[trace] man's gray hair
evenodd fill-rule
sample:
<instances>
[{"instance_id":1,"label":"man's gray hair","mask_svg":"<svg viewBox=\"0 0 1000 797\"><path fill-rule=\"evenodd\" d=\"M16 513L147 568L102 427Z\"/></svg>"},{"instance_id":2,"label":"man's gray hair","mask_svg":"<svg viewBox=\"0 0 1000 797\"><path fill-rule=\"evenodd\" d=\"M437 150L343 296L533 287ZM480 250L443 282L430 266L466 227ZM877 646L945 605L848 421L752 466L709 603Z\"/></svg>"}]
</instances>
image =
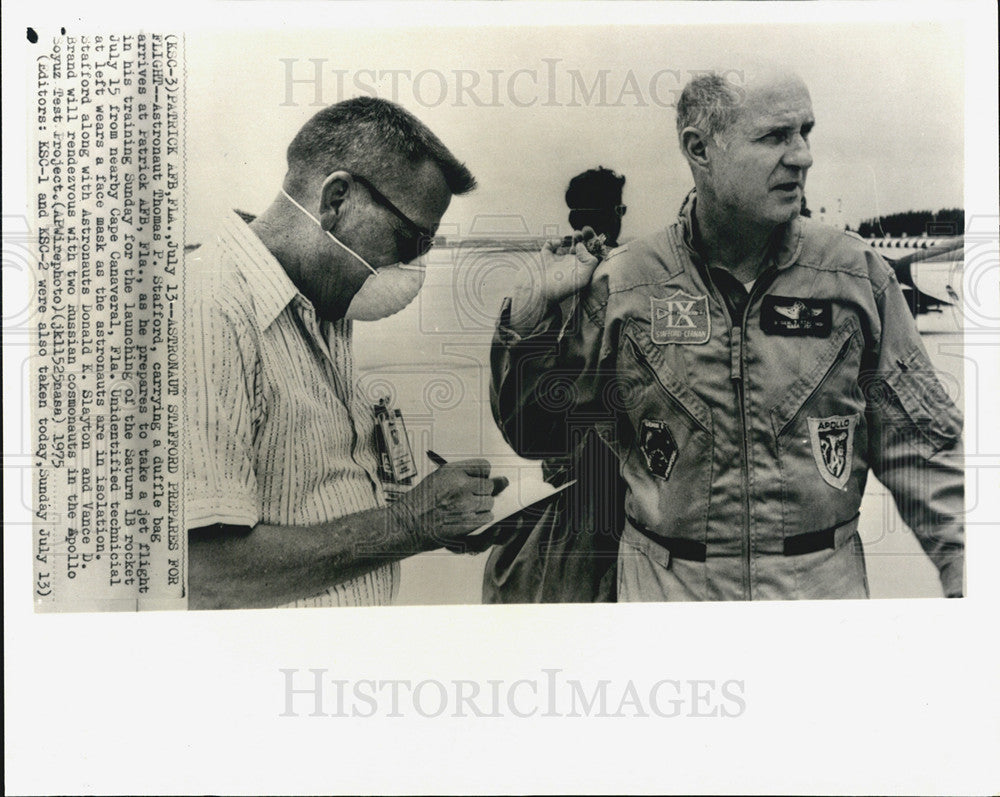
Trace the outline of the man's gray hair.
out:
<instances>
[{"instance_id":1,"label":"man's gray hair","mask_svg":"<svg viewBox=\"0 0 1000 797\"><path fill-rule=\"evenodd\" d=\"M685 87L677 104L677 118L676 122L678 135L687 127L695 127L705 135L713 137L718 142L721 135L727 131L738 118L744 95L739 86L728 81L715 71L694 77Z\"/></svg>"},{"instance_id":2,"label":"man's gray hair","mask_svg":"<svg viewBox=\"0 0 1000 797\"><path fill-rule=\"evenodd\" d=\"M451 193L457 196L475 189L476 180L465 165L458 160L429 128L401 106L384 99L362 96L337 103L318 112L301 128L287 149L288 172L284 187L292 194L301 193L310 182L340 169L361 175L379 184L386 183L397 177L398 166L401 162L416 165L429 160L439 168Z\"/></svg>"}]
</instances>

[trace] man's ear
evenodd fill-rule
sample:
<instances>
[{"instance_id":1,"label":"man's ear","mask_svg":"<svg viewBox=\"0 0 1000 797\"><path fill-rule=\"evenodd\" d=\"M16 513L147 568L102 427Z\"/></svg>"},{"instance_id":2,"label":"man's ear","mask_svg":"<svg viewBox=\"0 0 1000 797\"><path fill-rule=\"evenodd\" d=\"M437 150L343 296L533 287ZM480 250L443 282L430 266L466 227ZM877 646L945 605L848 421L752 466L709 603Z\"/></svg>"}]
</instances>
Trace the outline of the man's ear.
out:
<instances>
[{"instance_id":1,"label":"man's ear","mask_svg":"<svg viewBox=\"0 0 1000 797\"><path fill-rule=\"evenodd\" d=\"M693 168L707 169L709 164L707 137L698 129L694 127L686 127L681 131L680 140L682 152Z\"/></svg>"},{"instance_id":2,"label":"man's ear","mask_svg":"<svg viewBox=\"0 0 1000 797\"><path fill-rule=\"evenodd\" d=\"M323 229L329 232L335 228L345 208L345 202L354 188L354 180L348 171L338 170L330 174L324 181L321 188L319 221Z\"/></svg>"}]
</instances>

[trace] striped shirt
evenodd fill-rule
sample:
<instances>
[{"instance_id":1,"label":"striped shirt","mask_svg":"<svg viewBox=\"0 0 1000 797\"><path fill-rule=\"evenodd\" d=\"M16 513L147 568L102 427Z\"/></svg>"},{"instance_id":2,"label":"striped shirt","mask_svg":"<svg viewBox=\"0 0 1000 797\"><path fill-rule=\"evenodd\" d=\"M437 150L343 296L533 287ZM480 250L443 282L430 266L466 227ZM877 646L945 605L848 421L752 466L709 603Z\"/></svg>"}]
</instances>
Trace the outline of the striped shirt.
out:
<instances>
[{"instance_id":1,"label":"striped shirt","mask_svg":"<svg viewBox=\"0 0 1000 797\"><path fill-rule=\"evenodd\" d=\"M326 322L318 318L311 302L299 292L282 267L247 224L234 213L226 215L213 239L187 257L185 280L186 409L185 512L187 529L223 524L253 527L258 524L312 525L386 504L378 474L372 408L354 387L351 330L349 321ZM394 562L287 606L380 605L390 603L397 589L399 566Z\"/></svg>"}]
</instances>

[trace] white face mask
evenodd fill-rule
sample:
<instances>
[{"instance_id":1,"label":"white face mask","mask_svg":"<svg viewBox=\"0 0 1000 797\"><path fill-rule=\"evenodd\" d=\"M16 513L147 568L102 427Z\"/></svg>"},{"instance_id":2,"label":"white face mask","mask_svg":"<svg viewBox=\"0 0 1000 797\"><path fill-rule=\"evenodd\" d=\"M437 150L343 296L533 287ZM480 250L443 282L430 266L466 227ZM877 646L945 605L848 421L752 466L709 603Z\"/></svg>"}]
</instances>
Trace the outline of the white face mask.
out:
<instances>
[{"instance_id":1,"label":"white face mask","mask_svg":"<svg viewBox=\"0 0 1000 797\"><path fill-rule=\"evenodd\" d=\"M359 261L372 272L351 300L345 315L346 320L372 321L391 316L408 306L420 291L425 277L425 267L421 264L406 264L400 263L376 269L329 231L323 230L335 243ZM282 189L282 193L291 203L323 229L319 220Z\"/></svg>"}]
</instances>

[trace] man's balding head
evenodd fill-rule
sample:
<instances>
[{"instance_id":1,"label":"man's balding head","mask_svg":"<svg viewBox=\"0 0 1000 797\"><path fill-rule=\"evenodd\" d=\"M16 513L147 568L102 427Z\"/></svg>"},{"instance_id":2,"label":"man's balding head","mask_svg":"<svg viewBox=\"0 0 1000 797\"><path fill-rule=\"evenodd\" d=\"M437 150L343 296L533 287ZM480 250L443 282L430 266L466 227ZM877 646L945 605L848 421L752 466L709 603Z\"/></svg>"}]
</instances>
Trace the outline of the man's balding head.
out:
<instances>
[{"instance_id":1,"label":"man's balding head","mask_svg":"<svg viewBox=\"0 0 1000 797\"><path fill-rule=\"evenodd\" d=\"M739 83L728 80L718 73L698 75L686 86L678 103L677 116L679 143L691 169L702 210L715 216L721 222L736 223L746 229L759 227L763 231L774 225L789 221L799 213L807 173L812 164L808 138L814 122L810 95L802 79L789 70L768 65L757 65L741 72L729 73L743 78Z\"/></svg>"},{"instance_id":2,"label":"man's balding head","mask_svg":"<svg viewBox=\"0 0 1000 797\"><path fill-rule=\"evenodd\" d=\"M741 116L750 100L761 93L772 94L776 86L782 89L794 84L805 90L805 84L796 73L778 65L754 62L738 70L708 71L694 77L685 87L677 104L676 119L676 129L680 140L685 128L696 128L707 137L711 137L724 144L725 135Z\"/></svg>"}]
</instances>

